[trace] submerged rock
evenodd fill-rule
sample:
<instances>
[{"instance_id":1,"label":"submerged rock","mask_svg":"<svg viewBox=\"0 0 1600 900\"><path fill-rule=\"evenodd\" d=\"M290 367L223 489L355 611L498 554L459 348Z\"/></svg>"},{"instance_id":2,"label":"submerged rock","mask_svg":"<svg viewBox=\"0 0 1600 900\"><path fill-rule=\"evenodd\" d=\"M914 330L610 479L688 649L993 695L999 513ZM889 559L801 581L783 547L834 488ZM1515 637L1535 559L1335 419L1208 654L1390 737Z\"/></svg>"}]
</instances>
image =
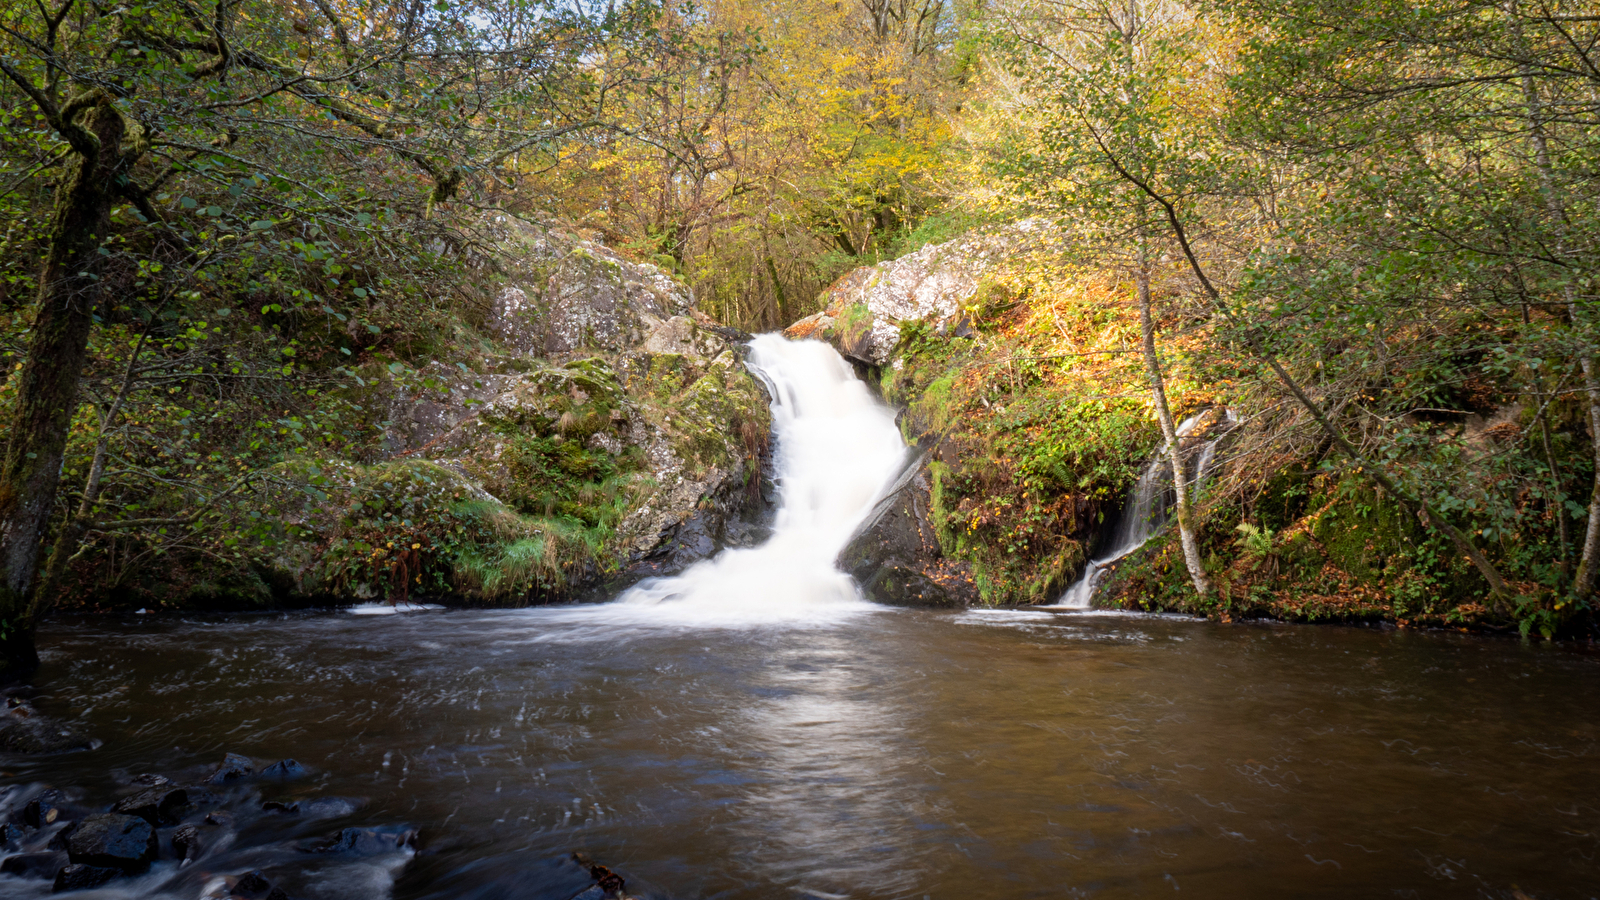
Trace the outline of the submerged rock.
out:
<instances>
[{"instance_id":1,"label":"submerged rock","mask_svg":"<svg viewBox=\"0 0 1600 900\"><path fill-rule=\"evenodd\" d=\"M27 755L43 755L90 749L99 745L97 741L83 736L64 724L39 712L25 701L11 696L6 707L0 710L0 752Z\"/></svg>"},{"instance_id":2,"label":"submerged rock","mask_svg":"<svg viewBox=\"0 0 1600 900\"><path fill-rule=\"evenodd\" d=\"M250 900L265 897L272 889L272 885L260 870L253 870L235 878L230 888L230 894Z\"/></svg>"},{"instance_id":3,"label":"submerged rock","mask_svg":"<svg viewBox=\"0 0 1600 900\"><path fill-rule=\"evenodd\" d=\"M171 837L171 842L173 853L180 861L187 862L198 858L203 850L203 843L200 838L197 827L193 825L186 825L175 830Z\"/></svg>"},{"instance_id":4,"label":"submerged rock","mask_svg":"<svg viewBox=\"0 0 1600 900\"><path fill-rule=\"evenodd\" d=\"M285 759L267 766L261 773L261 777L279 780L287 780L301 777L307 774L305 768L294 759Z\"/></svg>"},{"instance_id":5,"label":"submerged rock","mask_svg":"<svg viewBox=\"0 0 1600 900\"><path fill-rule=\"evenodd\" d=\"M64 866L56 875L52 889L52 893L58 893L91 889L105 884L125 873L118 868L75 863Z\"/></svg>"},{"instance_id":6,"label":"submerged rock","mask_svg":"<svg viewBox=\"0 0 1600 900\"><path fill-rule=\"evenodd\" d=\"M963 608L977 602L978 591L967 565L944 558L930 515L932 500L925 454L914 459L864 521L838 558L837 567L853 577L868 600L893 606Z\"/></svg>"},{"instance_id":7,"label":"submerged rock","mask_svg":"<svg viewBox=\"0 0 1600 900\"><path fill-rule=\"evenodd\" d=\"M124 798L113 805L113 812L141 817L153 825L159 826L176 824L189 803L186 789L166 786L156 786Z\"/></svg>"},{"instance_id":8,"label":"submerged rock","mask_svg":"<svg viewBox=\"0 0 1600 900\"><path fill-rule=\"evenodd\" d=\"M155 828L143 818L115 813L106 813L88 817L74 827L66 839L66 848L72 862L99 867L108 867L129 873L142 872L156 858L158 847Z\"/></svg>"},{"instance_id":9,"label":"submerged rock","mask_svg":"<svg viewBox=\"0 0 1600 900\"><path fill-rule=\"evenodd\" d=\"M47 789L28 802L22 812L22 823L34 829L44 828L56 822L63 817L63 804L66 798L62 791Z\"/></svg>"},{"instance_id":10,"label":"submerged rock","mask_svg":"<svg viewBox=\"0 0 1600 900\"><path fill-rule=\"evenodd\" d=\"M68 854L58 851L44 851L18 854L6 858L0 865L0 873L22 878L47 879L53 878L61 868L70 862Z\"/></svg>"},{"instance_id":11,"label":"submerged rock","mask_svg":"<svg viewBox=\"0 0 1600 900\"><path fill-rule=\"evenodd\" d=\"M325 854L339 854L355 856L368 856L385 854L415 847L417 832L411 829L388 830L355 828L346 828L333 837L312 843L305 847L306 852Z\"/></svg>"},{"instance_id":12,"label":"submerged rock","mask_svg":"<svg viewBox=\"0 0 1600 900\"><path fill-rule=\"evenodd\" d=\"M208 779L209 784L220 785L250 776L254 772L252 760L239 754L227 753L223 761Z\"/></svg>"}]
</instances>

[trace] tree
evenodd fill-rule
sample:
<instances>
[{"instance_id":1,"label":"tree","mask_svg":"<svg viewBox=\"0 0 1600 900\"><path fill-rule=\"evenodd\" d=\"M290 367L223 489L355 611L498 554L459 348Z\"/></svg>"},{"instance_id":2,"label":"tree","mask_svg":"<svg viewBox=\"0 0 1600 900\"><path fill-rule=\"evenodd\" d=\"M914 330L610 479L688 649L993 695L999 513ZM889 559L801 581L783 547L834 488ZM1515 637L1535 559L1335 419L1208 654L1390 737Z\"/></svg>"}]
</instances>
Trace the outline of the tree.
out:
<instances>
[{"instance_id":1,"label":"tree","mask_svg":"<svg viewBox=\"0 0 1600 900\"><path fill-rule=\"evenodd\" d=\"M18 197L47 179L55 181L51 211L36 237L43 252L26 352L14 380L15 397L0 483L0 674L18 678L37 666L33 629L52 598L35 588L40 549L52 534L50 524L93 331L125 315L147 315L146 334L183 302L133 311L110 285L163 283L157 294L202 297L221 307L223 290L196 292L171 274L222 288L229 278L285 285L290 304L269 304L278 315L350 318L335 307L371 299L369 289L330 253L334 228L357 245L438 236L432 221L450 201L491 199L508 164L533 155L557 156L564 141L608 126L606 95L635 72L599 70L588 63L603 45L630 41L640 55L654 52L655 7L638 2L591 17L536 0L489 0L469 6L400 2L346 6L320 0L288 7L263 0L219 0L206 10L181 0L112 8L65 0L57 6L18 6L1 13L0 84L38 118L29 140L37 150ZM99 451L79 507L87 516L100 496ZM314 288L284 284L284 272L306 273ZM59 534L69 542L81 531L81 515ZM292 372L294 346L273 350ZM141 376L138 349L128 361L130 378ZM221 274L211 264L228 259L234 264Z\"/></svg>"},{"instance_id":2,"label":"tree","mask_svg":"<svg viewBox=\"0 0 1600 900\"><path fill-rule=\"evenodd\" d=\"M1040 137L1035 153L1006 164L1009 180L1029 202L1078 225L1075 231L1089 239L1084 252L1122 256L1132 277L1150 398L1163 436L1163 450L1174 473L1175 513L1185 563L1196 593L1203 597L1212 590L1199 551L1191 493L1157 344L1151 287L1154 257L1159 254L1164 225L1158 206L1127 177L1131 172L1182 191L1205 174L1191 154L1194 129L1182 97L1203 29L1191 12L1174 3L1104 2L1015 4L996 19L995 41L1011 71L1038 102Z\"/></svg>"}]
</instances>

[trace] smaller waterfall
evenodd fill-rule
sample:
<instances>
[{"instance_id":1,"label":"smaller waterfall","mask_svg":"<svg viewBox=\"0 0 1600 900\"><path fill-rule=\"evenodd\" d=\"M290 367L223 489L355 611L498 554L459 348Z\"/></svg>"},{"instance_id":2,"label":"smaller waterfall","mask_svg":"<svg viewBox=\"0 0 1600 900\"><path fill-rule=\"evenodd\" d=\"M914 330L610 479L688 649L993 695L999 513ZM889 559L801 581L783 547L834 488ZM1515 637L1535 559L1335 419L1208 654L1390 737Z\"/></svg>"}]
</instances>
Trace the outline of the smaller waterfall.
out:
<instances>
[{"instance_id":1,"label":"smaller waterfall","mask_svg":"<svg viewBox=\"0 0 1600 900\"><path fill-rule=\"evenodd\" d=\"M1055 606L1087 610L1091 606L1095 588L1106 567L1141 547L1167 522L1166 494L1170 469L1166 456L1167 449L1164 445L1147 464L1129 495L1107 553L1088 562L1080 579L1065 591ZM1196 463L1192 487L1198 491L1213 464L1217 445L1235 420L1231 411L1227 411L1220 432L1205 444ZM1175 429L1180 439L1192 432L1205 414L1201 413L1187 419Z\"/></svg>"}]
</instances>

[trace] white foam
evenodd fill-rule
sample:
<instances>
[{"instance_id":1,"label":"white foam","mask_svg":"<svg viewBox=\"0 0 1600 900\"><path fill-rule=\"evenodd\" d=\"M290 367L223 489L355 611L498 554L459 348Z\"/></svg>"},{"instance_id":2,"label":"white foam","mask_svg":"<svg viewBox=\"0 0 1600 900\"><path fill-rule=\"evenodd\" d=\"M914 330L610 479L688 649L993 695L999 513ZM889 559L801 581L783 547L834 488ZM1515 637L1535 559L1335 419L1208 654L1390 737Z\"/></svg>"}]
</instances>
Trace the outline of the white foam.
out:
<instances>
[{"instance_id":1,"label":"white foam","mask_svg":"<svg viewBox=\"0 0 1600 900\"><path fill-rule=\"evenodd\" d=\"M832 346L816 341L789 341L773 333L753 339L748 364L769 386L775 438L775 470L780 499L772 536L758 548L726 550L712 559L696 563L676 577L650 579L629 590L597 616L608 621L734 627L763 624L836 622L839 617L879 609L863 599L853 581L833 565L841 550L906 461L907 449L896 425L893 411L876 399Z\"/></svg>"}]
</instances>

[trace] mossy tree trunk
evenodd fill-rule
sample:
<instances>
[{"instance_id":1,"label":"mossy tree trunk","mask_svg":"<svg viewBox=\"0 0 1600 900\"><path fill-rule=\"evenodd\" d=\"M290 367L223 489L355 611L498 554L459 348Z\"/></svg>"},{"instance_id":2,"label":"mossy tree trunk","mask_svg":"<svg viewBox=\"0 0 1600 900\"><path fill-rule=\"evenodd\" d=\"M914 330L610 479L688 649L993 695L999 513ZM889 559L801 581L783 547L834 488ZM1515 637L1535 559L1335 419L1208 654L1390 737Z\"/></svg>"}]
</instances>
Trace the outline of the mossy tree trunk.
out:
<instances>
[{"instance_id":1,"label":"mossy tree trunk","mask_svg":"<svg viewBox=\"0 0 1600 900\"><path fill-rule=\"evenodd\" d=\"M82 118L74 144L75 159L57 191L47 253L39 277L38 297L27 355L18 377L17 397L0 474L0 631L0 683L27 677L39 666L34 633L42 599L31 592L42 542L46 537L71 423L78 401L78 387L99 294L100 251L109 226L110 212L126 176L125 121L104 95L78 97L61 111L70 128L72 118Z\"/></svg>"}]
</instances>

